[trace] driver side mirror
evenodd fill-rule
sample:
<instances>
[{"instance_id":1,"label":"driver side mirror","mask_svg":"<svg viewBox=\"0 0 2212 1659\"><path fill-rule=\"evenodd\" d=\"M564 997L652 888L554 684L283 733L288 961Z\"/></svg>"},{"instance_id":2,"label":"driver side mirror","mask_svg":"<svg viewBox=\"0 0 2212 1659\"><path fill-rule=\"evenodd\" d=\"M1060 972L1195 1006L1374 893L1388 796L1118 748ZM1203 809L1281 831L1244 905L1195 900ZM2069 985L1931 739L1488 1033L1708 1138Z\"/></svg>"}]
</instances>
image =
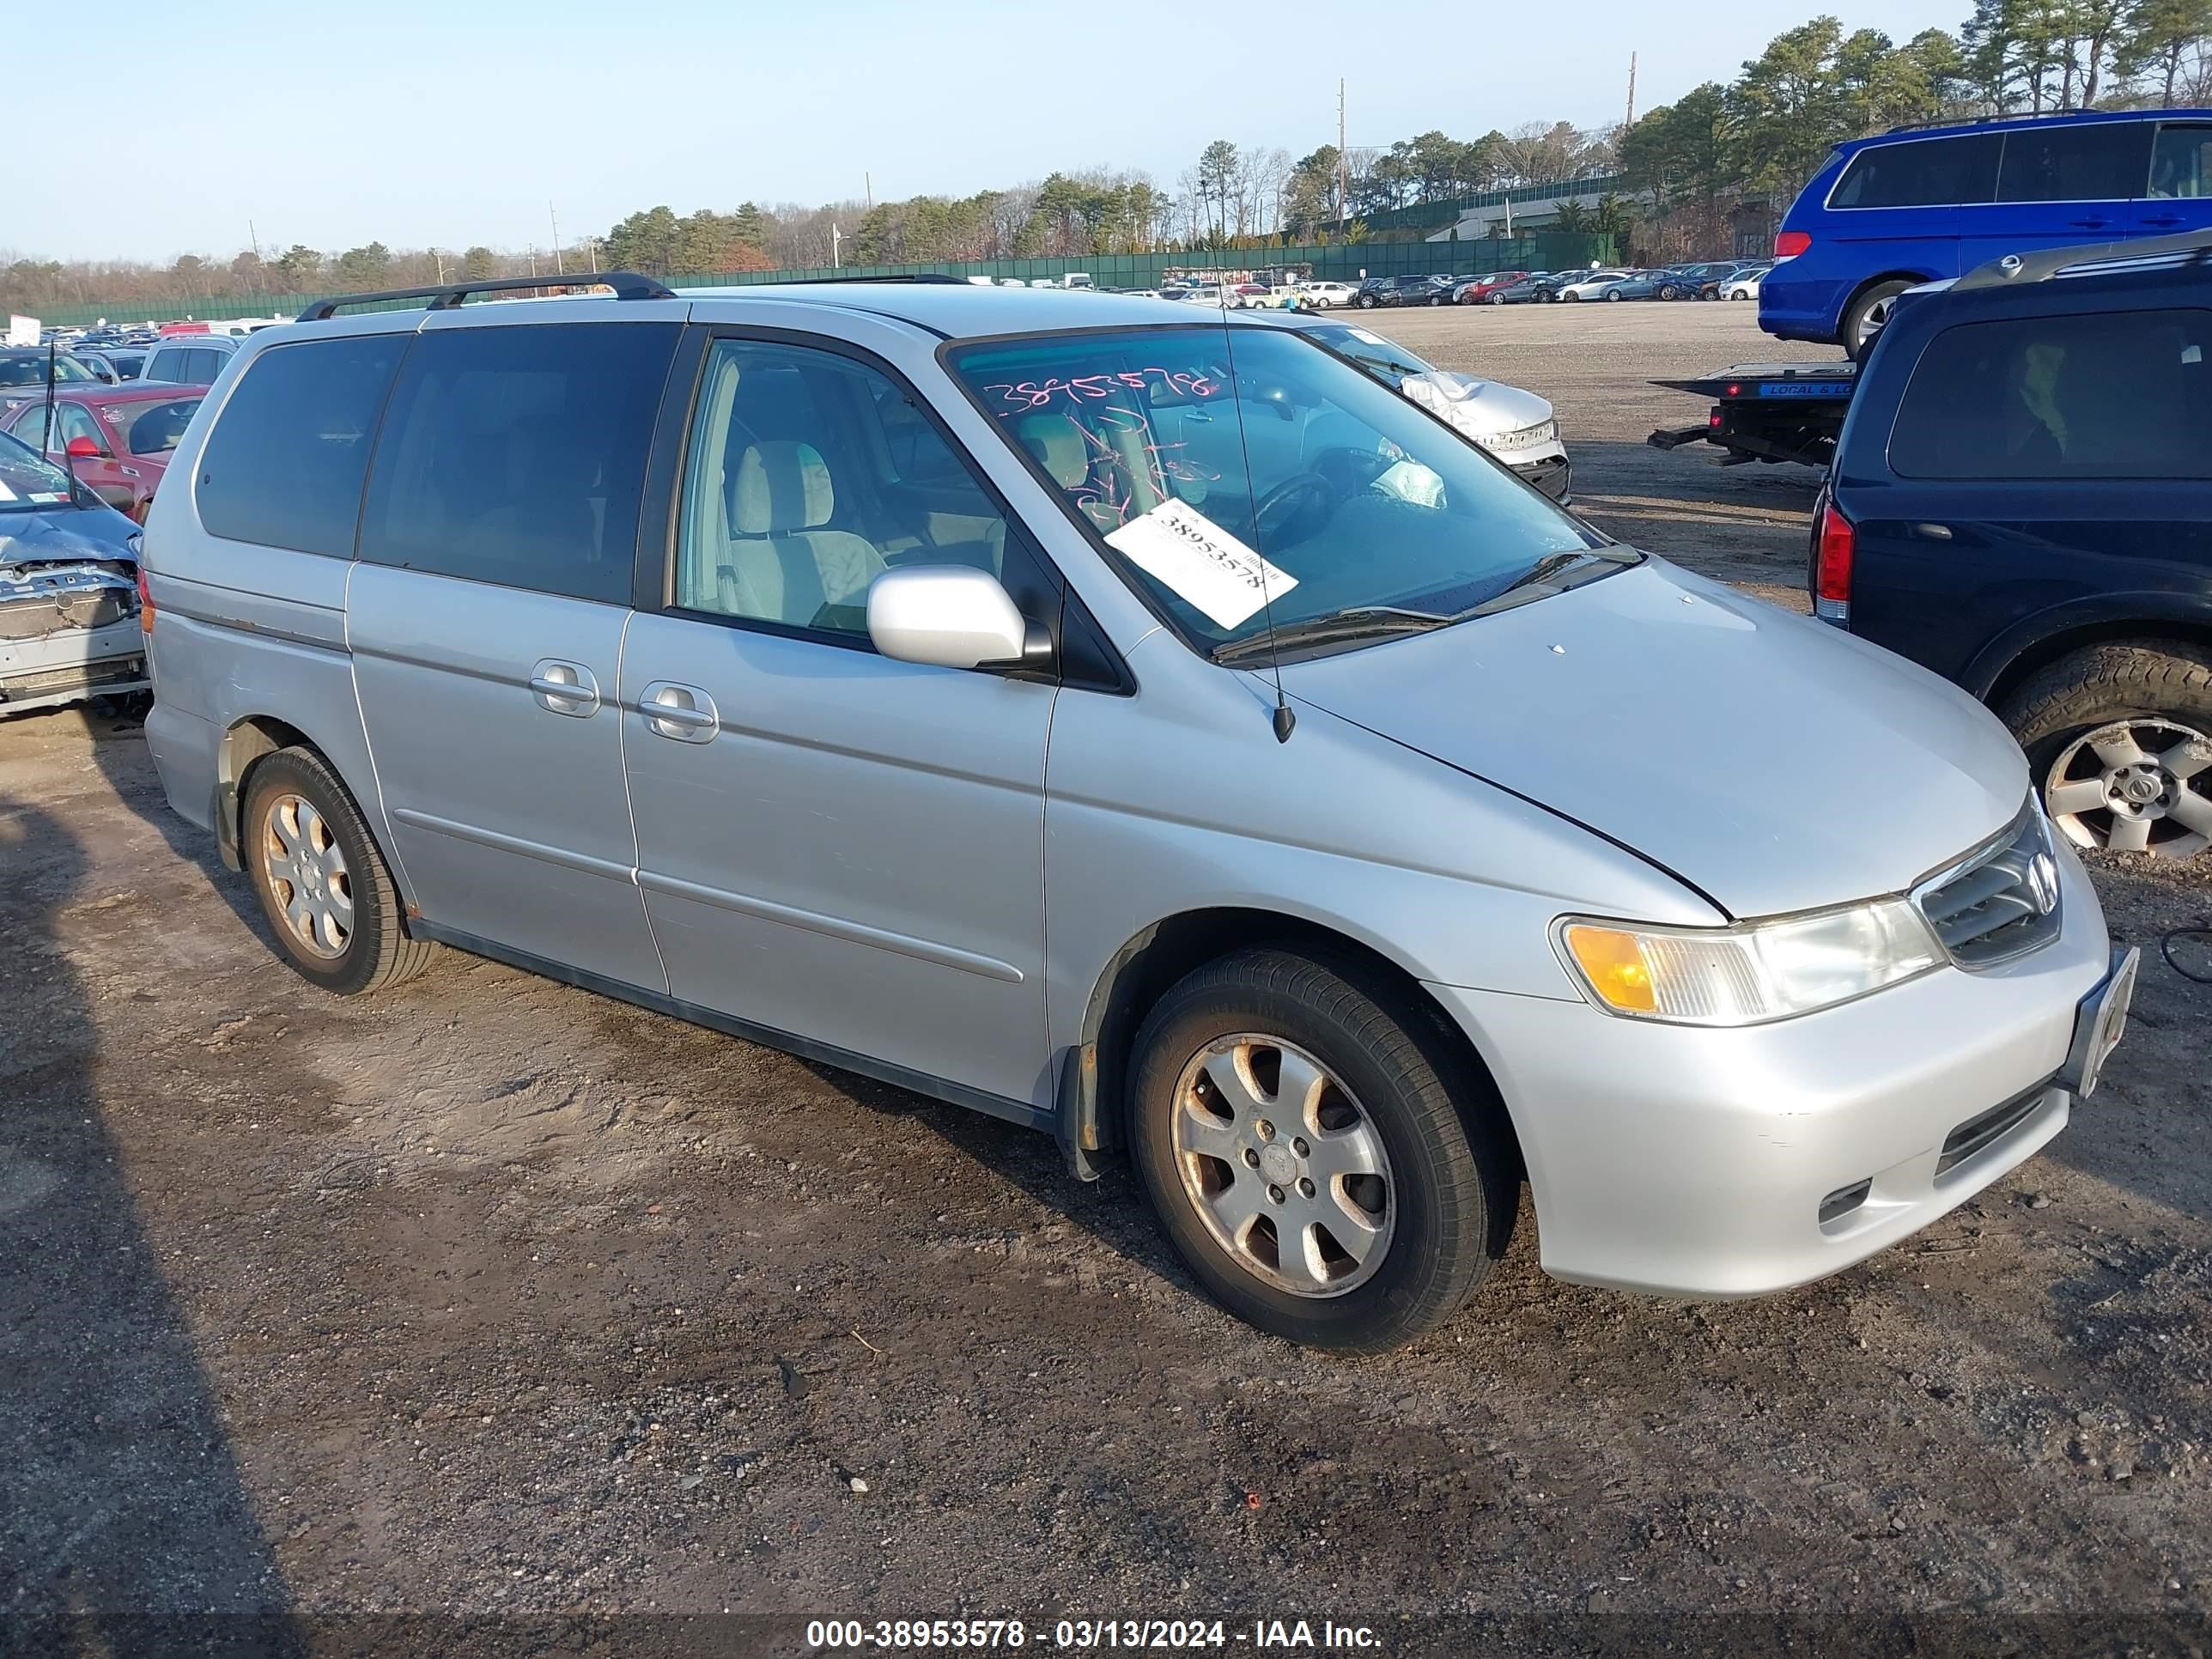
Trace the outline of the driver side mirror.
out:
<instances>
[{"instance_id":1,"label":"driver side mirror","mask_svg":"<svg viewBox=\"0 0 2212 1659\"><path fill-rule=\"evenodd\" d=\"M921 566L888 571L876 578L867 592L866 615L869 636L879 653L894 660L948 668L1044 666L1051 660L1051 636L1042 627L1027 623L1000 582L987 572L967 566Z\"/></svg>"},{"instance_id":2,"label":"driver side mirror","mask_svg":"<svg viewBox=\"0 0 2212 1659\"><path fill-rule=\"evenodd\" d=\"M70 458L79 459L95 459L102 458L104 453L97 442L89 437L80 435L70 438L65 447L65 453Z\"/></svg>"}]
</instances>

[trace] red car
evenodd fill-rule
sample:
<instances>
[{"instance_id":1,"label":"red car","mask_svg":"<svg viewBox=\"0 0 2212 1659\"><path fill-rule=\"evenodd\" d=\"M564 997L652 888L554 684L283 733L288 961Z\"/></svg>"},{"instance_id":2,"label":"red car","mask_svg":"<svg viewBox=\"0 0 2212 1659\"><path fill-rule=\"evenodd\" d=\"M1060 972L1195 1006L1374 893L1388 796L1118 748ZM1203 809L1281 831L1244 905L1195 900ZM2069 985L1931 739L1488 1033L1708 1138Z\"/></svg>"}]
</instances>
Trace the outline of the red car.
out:
<instances>
[{"instance_id":1,"label":"red car","mask_svg":"<svg viewBox=\"0 0 2212 1659\"><path fill-rule=\"evenodd\" d=\"M143 523L167 464L208 389L205 386L70 384L55 386L53 404L59 442L48 442L46 404L44 386L0 393L0 428L60 465L65 444L68 464L81 483L133 520Z\"/></svg>"},{"instance_id":2,"label":"red car","mask_svg":"<svg viewBox=\"0 0 2212 1659\"><path fill-rule=\"evenodd\" d=\"M1462 283L1454 292L1455 302L1462 304L1486 303L1493 293L1522 280L1529 274L1524 271L1505 271L1488 275L1471 282Z\"/></svg>"}]
</instances>

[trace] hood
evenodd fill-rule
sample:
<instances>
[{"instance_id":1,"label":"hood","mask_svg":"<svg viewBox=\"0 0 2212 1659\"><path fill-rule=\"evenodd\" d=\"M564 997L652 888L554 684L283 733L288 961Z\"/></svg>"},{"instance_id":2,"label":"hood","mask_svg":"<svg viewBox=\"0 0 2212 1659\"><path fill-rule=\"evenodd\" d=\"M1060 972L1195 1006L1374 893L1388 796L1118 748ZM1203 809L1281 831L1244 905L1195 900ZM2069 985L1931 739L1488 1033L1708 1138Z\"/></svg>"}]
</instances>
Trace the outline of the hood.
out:
<instances>
[{"instance_id":1,"label":"hood","mask_svg":"<svg viewBox=\"0 0 2212 1659\"><path fill-rule=\"evenodd\" d=\"M2026 763L2003 726L1970 697L1930 674L1826 625L1781 611L1653 559L1523 606L1432 632L1282 668L1286 691L1451 767L1510 789L1644 854L1741 918L1780 914L1899 891L2010 823L2028 792Z\"/></svg>"},{"instance_id":2,"label":"hood","mask_svg":"<svg viewBox=\"0 0 2212 1659\"><path fill-rule=\"evenodd\" d=\"M88 562L136 562L129 541L139 527L123 514L104 507L27 513L0 512L0 569L19 566Z\"/></svg>"},{"instance_id":3,"label":"hood","mask_svg":"<svg viewBox=\"0 0 2212 1659\"><path fill-rule=\"evenodd\" d=\"M1553 418L1553 407L1546 399L1527 391L1455 371L1432 370L1426 374L1407 377L1399 388L1407 398L1453 424L1456 428L1478 440L1534 425Z\"/></svg>"}]
</instances>

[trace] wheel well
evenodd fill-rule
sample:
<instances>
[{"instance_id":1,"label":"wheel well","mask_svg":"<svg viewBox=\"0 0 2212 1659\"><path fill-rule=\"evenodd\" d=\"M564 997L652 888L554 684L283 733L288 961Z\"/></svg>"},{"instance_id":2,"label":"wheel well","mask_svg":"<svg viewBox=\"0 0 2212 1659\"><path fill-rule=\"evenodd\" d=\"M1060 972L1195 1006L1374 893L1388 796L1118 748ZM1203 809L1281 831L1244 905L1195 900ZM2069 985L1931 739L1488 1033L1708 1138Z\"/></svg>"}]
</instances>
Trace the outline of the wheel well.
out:
<instances>
[{"instance_id":1,"label":"wheel well","mask_svg":"<svg viewBox=\"0 0 2212 1659\"><path fill-rule=\"evenodd\" d=\"M292 746L322 752L301 731L273 716L256 715L238 721L227 732L219 754L215 824L219 851L228 868L240 868L239 845L245 780L255 764L268 755Z\"/></svg>"},{"instance_id":2,"label":"wheel well","mask_svg":"<svg viewBox=\"0 0 2212 1659\"><path fill-rule=\"evenodd\" d=\"M1932 279L1916 272L1902 270L1890 270L1866 279L1856 286L1847 297L1838 316L1837 325L1839 330L1851 310L1870 289L1885 283L1903 282L1911 284L1918 284Z\"/></svg>"},{"instance_id":3,"label":"wheel well","mask_svg":"<svg viewBox=\"0 0 2212 1659\"><path fill-rule=\"evenodd\" d=\"M2045 667L2081 649L2100 644L2125 642L2154 648L2162 641L2173 641L2212 649L2212 625L2183 621L2132 618L2082 625L2038 641L2014 656L1994 678L1982 700L1998 711L2026 680Z\"/></svg>"},{"instance_id":4,"label":"wheel well","mask_svg":"<svg viewBox=\"0 0 2212 1659\"><path fill-rule=\"evenodd\" d=\"M1372 947L1324 925L1274 912L1236 907L1187 912L1160 922L1126 945L1101 976L1086 1014L1079 1058L1089 1082L1086 1122L1078 1125L1078 1145L1098 1151L1125 1145L1128 1061L1135 1035L1148 1012L1170 988L1194 969L1237 951L1260 946L1288 950L1340 967L1391 1011L1456 1062L1476 1085L1496 1094L1494 1080L1472 1042L1418 978ZM1498 1114L1518 1163L1520 1156L1509 1112Z\"/></svg>"}]
</instances>

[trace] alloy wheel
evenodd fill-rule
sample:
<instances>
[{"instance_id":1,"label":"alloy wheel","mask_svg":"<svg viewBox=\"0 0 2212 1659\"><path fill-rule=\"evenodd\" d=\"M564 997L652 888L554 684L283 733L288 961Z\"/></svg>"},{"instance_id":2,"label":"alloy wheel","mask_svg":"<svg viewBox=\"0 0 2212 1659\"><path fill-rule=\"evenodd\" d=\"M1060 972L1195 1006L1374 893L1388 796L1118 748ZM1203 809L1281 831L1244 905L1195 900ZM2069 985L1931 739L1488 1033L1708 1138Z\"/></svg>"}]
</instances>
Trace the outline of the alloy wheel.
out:
<instances>
[{"instance_id":1,"label":"alloy wheel","mask_svg":"<svg viewBox=\"0 0 2212 1659\"><path fill-rule=\"evenodd\" d=\"M354 931L353 886L344 854L329 825L313 804L300 795L287 793L272 799L264 817L262 836L264 869L287 927L302 948L317 957L331 961L343 955Z\"/></svg>"},{"instance_id":2,"label":"alloy wheel","mask_svg":"<svg viewBox=\"0 0 2212 1659\"><path fill-rule=\"evenodd\" d=\"M2143 853L2166 858L2187 860L2212 845L2212 737L2163 717L2146 717L2112 722L2083 733L2058 752L2045 779L2045 799L2052 819L2072 841L2083 848Z\"/></svg>"},{"instance_id":3,"label":"alloy wheel","mask_svg":"<svg viewBox=\"0 0 2212 1659\"><path fill-rule=\"evenodd\" d=\"M1275 1036L1245 1032L1220 1039L1191 1059L1177 1079L1172 1142L1185 1195L1216 1244L1243 1271L1277 1290L1309 1298L1341 1296L1369 1280L1387 1257L1395 1221L1395 1188L1387 1153L1373 1121L1339 1078L1311 1054Z\"/></svg>"}]
</instances>

